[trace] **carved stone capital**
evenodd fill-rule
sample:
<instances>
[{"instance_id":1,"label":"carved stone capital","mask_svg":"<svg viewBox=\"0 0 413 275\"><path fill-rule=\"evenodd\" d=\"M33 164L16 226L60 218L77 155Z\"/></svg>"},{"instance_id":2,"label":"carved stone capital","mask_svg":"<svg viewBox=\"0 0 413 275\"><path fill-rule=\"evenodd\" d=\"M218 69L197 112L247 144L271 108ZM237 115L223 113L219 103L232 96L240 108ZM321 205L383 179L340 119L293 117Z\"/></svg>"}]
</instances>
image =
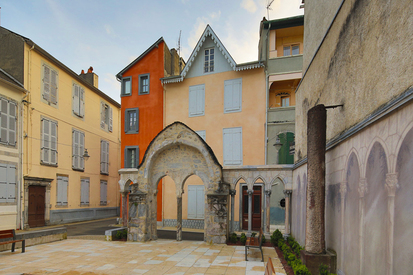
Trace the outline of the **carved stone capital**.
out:
<instances>
[{"instance_id":1,"label":"carved stone capital","mask_svg":"<svg viewBox=\"0 0 413 275\"><path fill-rule=\"evenodd\" d=\"M388 193L388 196L394 197L397 190L397 188L399 188L398 180L397 178L398 174L396 173L390 173L386 174L386 181L385 185Z\"/></svg>"},{"instance_id":2,"label":"carved stone capital","mask_svg":"<svg viewBox=\"0 0 413 275\"><path fill-rule=\"evenodd\" d=\"M358 187L359 195L360 197L364 197L364 196L368 191L366 178L360 178L359 181L359 189Z\"/></svg>"},{"instance_id":3,"label":"carved stone capital","mask_svg":"<svg viewBox=\"0 0 413 275\"><path fill-rule=\"evenodd\" d=\"M347 193L347 181L343 182L341 182L340 185L340 193L342 197Z\"/></svg>"},{"instance_id":4,"label":"carved stone capital","mask_svg":"<svg viewBox=\"0 0 413 275\"><path fill-rule=\"evenodd\" d=\"M272 191L270 188L269 190L265 190L265 194L268 196L270 196L272 192Z\"/></svg>"},{"instance_id":5,"label":"carved stone capital","mask_svg":"<svg viewBox=\"0 0 413 275\"><path fill-rule=\"evenodd\" d=\"M227 208L227 200L225 197L213 196L208 196L208 200L207 198L208 203L210 206L210 210L214 212L216 216L222 218L226 217L228 213Z\"/></svg>"},{"instance_id":6,"label":"carved stone capital","mask_svg":"<svg viewBox=\"0 0 413 275\"><path fill-rule=\"evenodd\" d=\"M229 189L229 193L231 196L235 196L236 194L236 190L232 189L230 191Z\"/></svg>"},{"instance_id":7,"label":"carved stone capital","mask_svg":"<svg viewBox=\"0 0 413 275\"><path fill-rule=\"evenodd\" d=\"M252 196L253 192L255 191L251 190L247 190L248 195Z\"/></svg>"},{"instance_id":8,"label":"carved stone capital","mask_svg":"<svg viewBox=\"0 0 413 275\"><path fill-rule=\"evenodd\" d=\"M286 197L291 195L292 194L292 190L283 190L283 192Z\"/></svg>"},{"instance_id":9,"label":"carved stone capital","mask_svg":"<svg viewBox=\"0 0 413 275\"><path fill-rule=\"evenodd\" d=\"M144 204L146 204L146 194L140 193L141 194L131 193L129 196L129 201L133 203Z\"/></svg>"}]
</instances>

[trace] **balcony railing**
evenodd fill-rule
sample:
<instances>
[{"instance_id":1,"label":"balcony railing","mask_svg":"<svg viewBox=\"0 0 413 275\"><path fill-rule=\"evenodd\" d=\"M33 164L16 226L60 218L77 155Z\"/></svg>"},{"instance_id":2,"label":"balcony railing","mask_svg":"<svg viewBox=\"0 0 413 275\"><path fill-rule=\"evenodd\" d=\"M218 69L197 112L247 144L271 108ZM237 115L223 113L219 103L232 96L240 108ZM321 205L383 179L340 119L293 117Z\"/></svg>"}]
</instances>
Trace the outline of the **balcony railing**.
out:
<instances>
[{"instance_id":1,"label":"balcony railing","mask_svg":"<svg viewBox=\"0 0 413 275\"><path fill-rule=\"evenodd\" d=\"M303 55L296 55L292 56L286 56L269 59L268 60L267 69L268 67L268 73L273 74L289 73L296 72L300 72L302 71L303 61Z\"/></svg>"}]
</instances>

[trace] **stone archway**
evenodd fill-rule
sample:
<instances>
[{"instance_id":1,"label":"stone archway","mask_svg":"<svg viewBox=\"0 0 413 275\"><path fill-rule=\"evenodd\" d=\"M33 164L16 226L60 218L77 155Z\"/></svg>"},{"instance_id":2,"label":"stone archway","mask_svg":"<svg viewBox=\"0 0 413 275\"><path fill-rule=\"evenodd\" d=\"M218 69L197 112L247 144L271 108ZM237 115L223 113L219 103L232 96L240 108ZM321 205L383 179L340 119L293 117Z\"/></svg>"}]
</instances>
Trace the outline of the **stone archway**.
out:
<instances>
[{"instance_id":1,"label":"stone archway","mask_svg":"<svg viewBox=\"0 0 413 275\"><path fill-rule=\"evenodd\" d=\"M213 243L225 243L228 235L228 212L227 207L229 191L229 185L222 183L222 167L217 160L211 148L197 134L184 124L180 122L175 122L164 129L152 140L145 153L143 160L137 170L133 172L134 176L131 193L129 195L128 240L133 241L145 241L157 239L157 223L156 219L157 209L157 187L159 180L165 176L171 177L175 183L177 204L177 240L182 240L182 196L185 180L192 175L198 175L204 183L205 205L204 240ZM127 181L121 179L133 178L120 170L121 176L120 184Z\"/></svg>"}]
</instances>

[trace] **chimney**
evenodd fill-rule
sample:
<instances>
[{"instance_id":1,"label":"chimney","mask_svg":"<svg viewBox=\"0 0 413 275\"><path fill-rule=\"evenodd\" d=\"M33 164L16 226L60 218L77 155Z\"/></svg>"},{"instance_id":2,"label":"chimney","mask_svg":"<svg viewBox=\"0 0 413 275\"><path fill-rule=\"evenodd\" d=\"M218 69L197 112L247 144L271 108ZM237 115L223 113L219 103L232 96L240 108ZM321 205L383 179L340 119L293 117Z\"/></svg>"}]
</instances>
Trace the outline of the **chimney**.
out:
<instances>
[{"instance_id":1,"label":"chimney","mask_svg":"<svg viewBox=\"0 0 413 275\"><path fill-rule=\"evenodd\" d=\"M80 75L78 76L80 77L90 84L97 88L98 88L98 74L97 76L94 72L93 74L93 68L92 66L88 69L87 73L84 73L84 70L82 70Z\"/></svg>"}]
</instances>

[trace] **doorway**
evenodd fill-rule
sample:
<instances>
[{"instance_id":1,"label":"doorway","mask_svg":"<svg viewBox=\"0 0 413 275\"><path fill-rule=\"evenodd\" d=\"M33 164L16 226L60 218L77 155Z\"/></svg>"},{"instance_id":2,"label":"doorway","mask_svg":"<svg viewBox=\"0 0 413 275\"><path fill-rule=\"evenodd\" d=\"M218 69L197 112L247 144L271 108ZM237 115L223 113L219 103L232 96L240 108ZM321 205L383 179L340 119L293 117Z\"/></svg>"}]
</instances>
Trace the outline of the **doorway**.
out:
<instances>
[{"instance_id":1,"label":"doorway","mask_svg":"<svg viewBox=\"0 0 413 275\"><path fill-rule=\"evenodd\" d=\"M260 186L253 186L252 205L252 230L257 231L261 228L261 219L262 191L262 187ZM242 229L244 230L248 230L248 194L247 190L248 190L247 186L243 186L242 189L243 206L242 209Z\"/></svg>"},{"instance_id":2,"label":"doorway","mask_svg":"<svg viewBox=\"0 0 413 275\"><path fill-rule=\"evenodd\" d=\"M31 228L36 227L45 226L45 199L46 187L42 186L38 186L32 185L34 186L29 186L29 196L28 219L28 223Z\"/></svg>"}]
</instances>

